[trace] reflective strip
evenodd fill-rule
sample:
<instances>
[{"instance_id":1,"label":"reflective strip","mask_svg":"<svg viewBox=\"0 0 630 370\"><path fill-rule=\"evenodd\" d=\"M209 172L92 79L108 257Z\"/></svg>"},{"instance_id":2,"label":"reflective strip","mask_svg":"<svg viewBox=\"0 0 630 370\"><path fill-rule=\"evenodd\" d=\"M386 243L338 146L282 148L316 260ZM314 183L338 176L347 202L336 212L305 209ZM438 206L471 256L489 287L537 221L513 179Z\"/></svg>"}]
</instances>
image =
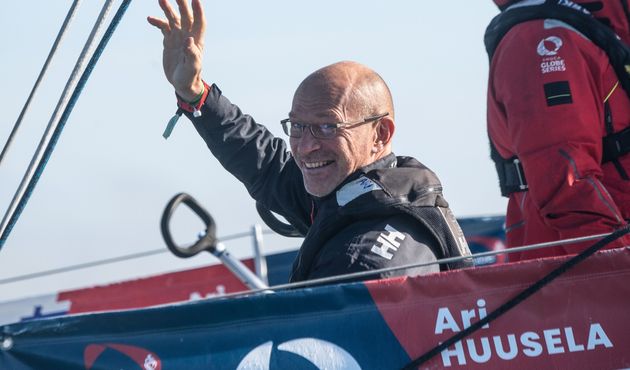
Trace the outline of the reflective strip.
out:
<instances>
[{"instance_id":1,"label":"reflective strip","mask_svg":"<svg viewBox=\"0 0 630 370\"><path fill-rule=\"evenodd\" d=\"M596 190L597 194L600 199L604 204L616 218L617 222L622 222L623 219L621 217L610 202L612 199L610 195L606 189L600 181L591 177L584 178L580 176L577 166L575 162L571 156L565 151L561 149L559 153L569 161L574 173L575 179L585 180ZM601 186L597 186L598 183Z\"/></svg>"},{"instance_id":2,"label":"reflective strip","mask_svg":"<svg viewBox=\"0 0 630 370\"><path fill-rule=\"evenodd\" d=\"M610 97L614 92L618 86L619 85L619 81L617 81L609 93L604 100L604 104L605 103L609 100Z\"/></svg>"},{"instance_id":3,"label":"reflective strip","mask_svg":"<svg viewBox=\"0 0 630 370\"><path fill-rule=\"evenodd\" d=\"M440 212L448 227L450 232L454 239L456 243L461 256L470 256L471 254L470 250L462 230L449 208L436 207Z\"/></svg>"}]
</instances>

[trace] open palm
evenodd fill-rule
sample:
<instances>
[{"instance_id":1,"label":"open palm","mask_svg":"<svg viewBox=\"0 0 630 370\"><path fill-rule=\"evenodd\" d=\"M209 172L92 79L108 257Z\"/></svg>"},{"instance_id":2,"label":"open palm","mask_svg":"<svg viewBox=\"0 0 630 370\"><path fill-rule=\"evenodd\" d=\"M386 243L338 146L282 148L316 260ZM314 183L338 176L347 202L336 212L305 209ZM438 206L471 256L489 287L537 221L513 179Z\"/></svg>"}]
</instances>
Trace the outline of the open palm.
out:
<instances>
[{"instance_id":1,"label":"open palm","mask_svg":"<svg viewBox=\"0 0 630 370\"><path fill-rule=\"evenodd\" d=\"M177 93L184 99L191 100L202 90L201 72L204 36L206 23L200 0L192 0L192 11L186 0L177 0L179 15L167 0L159 0L159 4L167 19L148 17L148 22L161 30L164 37L163 66L167 80L173 85Z\"/></svg>"}]
</instances>

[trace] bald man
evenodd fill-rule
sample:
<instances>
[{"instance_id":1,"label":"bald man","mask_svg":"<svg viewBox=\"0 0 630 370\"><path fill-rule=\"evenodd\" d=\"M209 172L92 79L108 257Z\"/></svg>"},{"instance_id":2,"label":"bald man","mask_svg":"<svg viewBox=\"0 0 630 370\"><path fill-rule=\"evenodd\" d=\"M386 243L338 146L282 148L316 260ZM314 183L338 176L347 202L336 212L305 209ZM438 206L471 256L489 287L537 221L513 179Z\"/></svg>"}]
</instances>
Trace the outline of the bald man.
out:
<instances>
[{"instance_id":1,"label":"bald man","mask_svg":"<svg viewBox=\"0 0 630 370\"><path fill-rule=\"evenodd\" d=\"M226 169L243 183L252 197L269 209L284 216L305 238L293 266L291 282L413 264L427 265L372 274L363 278L380 278L399 275L418 275L471 265L471 258L445 265L429 264L440 258L470 255L462 233L442 194L442 186L433 172L412 157L396 157L392 152L392 138L395 130L393 102L388 87L379 75L367 67L355 62L338 62L315 71L300 84L295 93L289 117L281 122L290 142L290 152L284 140L277 138L224 97L217 86L206 84L201 77L204 29L206 24L200 0L192 0L192 7L184 0L177 0L178 13L167 0L158 0L167 19L148 17L149 23L161 30L164 36L163 63L166 77L176 90L179 111L189 118L211 151Z\"/></svg>"}]
</instances>

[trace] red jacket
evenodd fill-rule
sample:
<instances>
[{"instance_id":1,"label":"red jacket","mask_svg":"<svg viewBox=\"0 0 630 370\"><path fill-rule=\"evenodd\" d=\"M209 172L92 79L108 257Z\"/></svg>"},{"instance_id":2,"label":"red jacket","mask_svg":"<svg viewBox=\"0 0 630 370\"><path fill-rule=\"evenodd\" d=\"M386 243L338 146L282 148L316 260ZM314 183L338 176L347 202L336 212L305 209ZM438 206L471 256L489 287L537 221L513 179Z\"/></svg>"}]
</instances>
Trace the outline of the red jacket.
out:
<instances>
[{"instance_id":1,"label":"red jacket","mask_svg":"<svg viewBox=\"0 0 630 370\"><path fill-rule=\"evenodd\" d=\"M626 223L630 218L630 179L623 177L623 171L630 177L630 153L619 158L620 172L611 161L602 165L602 138L606 136L605 115L605 101L609 104L614 130L618 132L630 126L630 97L618 84L618 79L605 53L601 49L565 23L554 20L533 20L516 25L507 33L499 44L491 61L488 91L488 130L490 138L500 155L505 159L516 156L520 159L529 187L528 191L511 193L505 222L508 247L610 232ZM577 253L591 242L511 254L510 261L541 257ZM628 24L630 17L619 17L621 27L613 27L627 43L630 38ZM630 237L626 236L609 247L630 246ZM622 4L620 0L609 0L603 3L610 8L612 3Z\"/></svg>"}]
</instances>

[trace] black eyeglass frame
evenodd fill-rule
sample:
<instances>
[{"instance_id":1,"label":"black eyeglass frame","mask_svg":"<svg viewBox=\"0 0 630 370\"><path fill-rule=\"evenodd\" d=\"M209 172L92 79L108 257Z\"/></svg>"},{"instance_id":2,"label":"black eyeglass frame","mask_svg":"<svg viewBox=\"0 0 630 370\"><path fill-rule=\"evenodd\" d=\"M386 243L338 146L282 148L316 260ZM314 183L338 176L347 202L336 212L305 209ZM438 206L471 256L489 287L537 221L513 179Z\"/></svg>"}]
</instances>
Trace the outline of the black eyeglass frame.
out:
<instances>
[{"instance_id":1,"label":"black eyeglass frame","mask_svg":"<svg viewBox=\"0 0 630 370\"><path fill-rule=\"evenodd\" d=\"M320 139L328 139L336 137L338 129L346 129L354 127L379 120L389 115L389 112L378 115L367 117L360 121L354 122L329 123L325 124L303 124L296 122L291 122L290 118L283 119L280 122L286 135L292 138L300 138L303 136L304 130L308 127L313 137ZM291 124L296 125L300 125L301 129L299 137L291 135ZM328 129L332 129L332 133L324 135L321 134L323 128ZM319 129L314 130L314 126Z\"/></svg>"}]
</instances>

